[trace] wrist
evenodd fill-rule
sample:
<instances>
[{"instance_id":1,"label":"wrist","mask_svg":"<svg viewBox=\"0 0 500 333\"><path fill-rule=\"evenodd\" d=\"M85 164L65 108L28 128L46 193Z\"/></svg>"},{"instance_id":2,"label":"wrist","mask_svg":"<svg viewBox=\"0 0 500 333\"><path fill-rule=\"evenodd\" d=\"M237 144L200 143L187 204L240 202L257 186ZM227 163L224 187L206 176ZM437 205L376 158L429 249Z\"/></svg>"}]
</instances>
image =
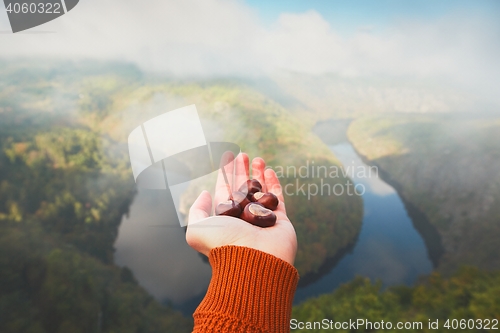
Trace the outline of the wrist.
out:
<instances>
[{"instance_id":1,"label":"wrist","mask_svg":"<svg viewBox=\"0 0 500 333\"><path fill-rule=\"evenodd\" d=\"M206 296L194 314L195 326L210 325L208 321L223 317L230 321L246 325L248 333L259 327L270 332L288 332L294 293L299 279L298 272L293 266L273 255L257 250L240 246L225 246L211 249L209 259L212 269L212 278Z\"/></svg>"}]
</instances>

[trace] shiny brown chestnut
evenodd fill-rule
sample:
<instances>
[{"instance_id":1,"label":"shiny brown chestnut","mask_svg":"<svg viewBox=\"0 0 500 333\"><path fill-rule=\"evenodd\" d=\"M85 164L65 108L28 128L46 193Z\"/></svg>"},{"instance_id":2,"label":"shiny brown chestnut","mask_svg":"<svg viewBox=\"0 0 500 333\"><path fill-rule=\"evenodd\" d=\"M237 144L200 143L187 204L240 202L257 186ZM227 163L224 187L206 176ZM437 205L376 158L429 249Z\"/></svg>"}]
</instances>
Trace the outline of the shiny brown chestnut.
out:
<instances>
[{"instance_id":1,"label":"shiny brown chestnut","mask_svg":"<svg viewBox=\"0 0 500 333\"><path fill-rule=\"evenodd\" d=\"M261 192L257 192L253 194L253 200L251 201L257 202L263 205L264 207L273 211L277 208L279 201L277 197L277 196L270 192L266 193Z\"/></svg>"},{"instance_id":2,"label":"shiny brown chestnut","mask_svg":"<svg viewBox=\"0 0 500 333\"><path fill-rule=\"evenodd\" d=\"M250 179L252 180L248 180L240 186L239 191L247 195L248 198L250 199L253 194L262 190L262 186L259 181L255 179Z\"/></svg>"},{"instance_id":3,"label":"shiny brown chestnut","mask_svg":"<svg viewBox=\"0 0 500 333\"><path fill-rule=\"evenodd\" d=\"M258 203L249 203L245 208L242 214L241 213L241 218L247 222L260 227L269 227L273 226L276 222L277 217L272 211L264 207Z\"/></svg>"},{"instance_id":4,"label":"shiny brown chestnut","mask_svg":"<svg viewBox=\"0 0 500 333\"><path fill-rule=\"evenodd\" d=\"M239 203L240 206L242 210L250 203L250 201L244 193L239 191L235 191L233 192L232 193L232 197L235 202Z\"/></svg>"},{"instance_id":5,"label":"shiny brown chestnut","mask_svg":"<svg viewBox=\"0 0 500 333\"><path fill-rule=\"evenodd\" d=\"M242 212L242 209L239 203L235 201L230 199L230 200L225 201L218 204L215 209L215 214L218 215L237 217L241 217L240 216Z\"/></svg>"}]
</instances>

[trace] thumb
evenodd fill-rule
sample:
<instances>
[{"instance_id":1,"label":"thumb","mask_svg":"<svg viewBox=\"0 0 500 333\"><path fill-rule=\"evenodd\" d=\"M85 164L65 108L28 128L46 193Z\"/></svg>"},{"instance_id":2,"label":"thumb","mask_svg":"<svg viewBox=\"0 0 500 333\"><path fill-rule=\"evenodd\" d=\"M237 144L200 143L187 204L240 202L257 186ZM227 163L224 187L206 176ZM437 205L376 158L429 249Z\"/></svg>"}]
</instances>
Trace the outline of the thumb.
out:
<instances>
[{"instance_id":1,"label":"thumb","mask_svg":"<svg viewBox=\"0 0 500 333\"><path fill-rule=\"evenodd\" d=\"M212 197L208 191L203 191L198 197L191 207L189 212L188 225L209 217L212 207Z\"/></svg>"}]
</instances>

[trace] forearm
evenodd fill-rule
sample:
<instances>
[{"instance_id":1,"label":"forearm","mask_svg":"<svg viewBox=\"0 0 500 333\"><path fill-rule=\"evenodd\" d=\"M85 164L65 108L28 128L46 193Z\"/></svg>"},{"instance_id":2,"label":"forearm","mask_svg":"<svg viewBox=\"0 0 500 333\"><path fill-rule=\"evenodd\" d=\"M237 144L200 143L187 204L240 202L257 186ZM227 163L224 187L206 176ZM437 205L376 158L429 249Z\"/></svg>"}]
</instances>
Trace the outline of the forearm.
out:
<instances>
[{"instance_id":1,"label":"forearm","mask_svg":"<svg viewBox=\"0 0 500 333\"><path fill-rule=\"evenodd\" d=\"M278 333L289 332L289 326L292 304L299 277L297 271L293 266L274 256L260 251L244 247L232 246L225 246L214 249L210 252L209 259L212 269L212 278L206 295L193 315L195 324L193 333L218 332L239 332L246 333L269 332Z\"/></svg>"}]
</instances>

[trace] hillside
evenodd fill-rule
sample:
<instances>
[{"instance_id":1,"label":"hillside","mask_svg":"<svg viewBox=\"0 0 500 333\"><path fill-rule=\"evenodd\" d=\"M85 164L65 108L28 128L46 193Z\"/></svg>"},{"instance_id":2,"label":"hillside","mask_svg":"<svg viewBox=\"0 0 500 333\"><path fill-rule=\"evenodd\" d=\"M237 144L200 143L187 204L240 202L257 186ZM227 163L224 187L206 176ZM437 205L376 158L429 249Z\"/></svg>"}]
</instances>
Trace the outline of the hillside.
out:
<instances>
[{"instance_id":1,"label":"hillside","mask_svg":"<svg viewBox=\"0 0 500 333\"><path fill-rule=\"evenodd\" d=\"M127 156L119 153L111 154L109 148L118 144L85 123L85 118L75 109L74 72L58 73L56 67L25 69L24 64L0 64L0 195L1 199L0 214L0 308L3 315L0 324L1 332L154 332L158 331L179 332L190 332L191 321L172 309L161 305L138 284L130 270L113 265L113 244L122 215L126 213L134 195L134 187L130 180Z\"/></svg>"},{"instance_id":2,"label":"hillside","mask_svg":"<svg viewBox=\"0 0 500 333\"><path fill-rule=\"evenodd\" d=\"M365 324L355 329L348 325L342 328L316 326L315 332L374 332L378 331L387 332L447 332L454 331L467 332L490 331L481 329L487 324L489 328L497 327L500 319L500 287L500 271L488 272L481 271L476 268L464 267L452 277L444 278L438 273L434 273L421 283L413 287L393 287L383 291L380 283L372 283L367 279L360 277L340 287L332 293L311 299L295 307L292 314L292 332L312 332L306 328L306 322L317 322L322 323L323 319L340 324L361 319L372 323L372 329ZM429 329L429 320L434 323L438 320L438 329ZM304 329L299 329L298 322L303 322ZM398 323L409 326L397 328ZM383 320L385 329L380 329ZM293 329L295 324L298 329Z\"/></svg>"},{"instance_id":3,"label":"hillside","mask_svg":"<svg viewBox=\"0 0 500 333\"><path fill-rule=\"evenodd\" d=\"M453 115L399 115L367 117L353 121L348 131L348 137L360 154L373 164L379 166L391 183L395 184L401 197L423 214L439 234L444 251L438 267L443 272L452 272L462 264L473 265L483 269L500 269L500 256L498 250L498 241L500 234L500 117L488 115L455 114Z\"/></svg>"}]
</instances>

